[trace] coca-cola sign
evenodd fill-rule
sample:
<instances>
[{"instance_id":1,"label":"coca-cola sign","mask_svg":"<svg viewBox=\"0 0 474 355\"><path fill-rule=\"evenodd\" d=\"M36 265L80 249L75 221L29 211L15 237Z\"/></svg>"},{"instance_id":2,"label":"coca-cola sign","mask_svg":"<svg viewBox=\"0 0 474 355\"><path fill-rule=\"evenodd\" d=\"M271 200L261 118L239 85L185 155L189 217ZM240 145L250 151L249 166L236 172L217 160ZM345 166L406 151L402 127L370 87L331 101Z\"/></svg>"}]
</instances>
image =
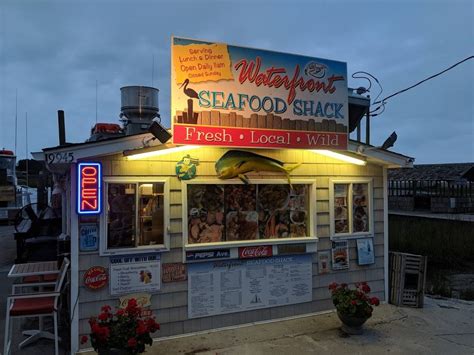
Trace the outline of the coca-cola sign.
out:
<instances>
[{"instance_id":1,"label":"coca-cola sign","mask_svg":"<svg viewBox=\"0 0 474 355\"><path fill-rule=\"evenodd\" d=\"M101 266L93 266L86 271L84 275L84 285L88 288L94 290L100 289L106 285L108 281L108 277L107 272L105 268Z\"/></svg>"},{"instance_id":2,"label":"coca-cola sign","mask_svg":"<svg viewBox=\"0 0 474 355\"><path fill-rule=\"evenodd\" d=\"M256 258L269 257L273 255L272 246L270 245L265 245L261 246L255 246L243 247L239 248L239 258L243 259L250 258Z\"/></svg>"}]
</instances>

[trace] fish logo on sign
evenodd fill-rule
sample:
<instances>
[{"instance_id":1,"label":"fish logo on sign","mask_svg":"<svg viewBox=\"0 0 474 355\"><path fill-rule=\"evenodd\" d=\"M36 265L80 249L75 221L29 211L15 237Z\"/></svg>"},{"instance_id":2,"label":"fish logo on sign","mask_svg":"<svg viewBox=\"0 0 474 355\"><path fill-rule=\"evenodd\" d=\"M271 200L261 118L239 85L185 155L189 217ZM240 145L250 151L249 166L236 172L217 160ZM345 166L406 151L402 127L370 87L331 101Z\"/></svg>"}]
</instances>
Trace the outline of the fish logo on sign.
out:
<instances>
[{"instance_id":1,"label":"fish logo on sign","mask_svg":"<svg viewBox=\"0 0 474 355\"><path fill-rule=\"evenodd\" d=\"M304 70L305 74L319 79L324 77L326 74L326 69L329 69L326 65L312 61L307 64Z\"/></svg>"}]
</instances>

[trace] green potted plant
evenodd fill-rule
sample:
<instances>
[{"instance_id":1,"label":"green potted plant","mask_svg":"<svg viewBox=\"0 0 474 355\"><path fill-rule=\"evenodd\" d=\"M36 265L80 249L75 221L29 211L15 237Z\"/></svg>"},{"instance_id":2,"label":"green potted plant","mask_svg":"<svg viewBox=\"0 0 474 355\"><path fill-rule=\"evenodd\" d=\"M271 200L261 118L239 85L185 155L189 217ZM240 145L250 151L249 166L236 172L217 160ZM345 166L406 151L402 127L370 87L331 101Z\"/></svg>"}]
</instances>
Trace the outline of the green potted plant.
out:
<instances>
[{"instance_id":1,"label":"green potted plant","mask_svg":"<svg viewBox=\"0 0 474 355\"><path fill-rule=\"evenodd\" d=\"M337 310L337 315L343 324L342 329L346 334L362 334L363 329L362 326L372 315L373 310L373 306L377 306L381 303L377 297L368 297L371 290L366 282L355 283L355 289L350 289L346 283L338 284L334 282L329 285L329 286L333 303Z\"/></svg>"},{"instance_id":2,"label":"green potted plant","mask_svg":"<svg viewBox=\"0 0 474 355\"><path fill-rule=\"evenodd\" d=\"M107 305L103 306L100 314L96 317L91 317L89 321L91 330L90 337L91 343L95 351L102 355L126 355L139 354L145 352L145 345L152 345L152 341L151 334L160 329L159 324L155 321L154 317L142 317L143 309L138 305L136 300L132 298L129 300L125 309L117 309L115 313L111 312L111 307ZM87 336L83 336L80 342L84 343L88 340Z\"/></svg>"}]
</instances>

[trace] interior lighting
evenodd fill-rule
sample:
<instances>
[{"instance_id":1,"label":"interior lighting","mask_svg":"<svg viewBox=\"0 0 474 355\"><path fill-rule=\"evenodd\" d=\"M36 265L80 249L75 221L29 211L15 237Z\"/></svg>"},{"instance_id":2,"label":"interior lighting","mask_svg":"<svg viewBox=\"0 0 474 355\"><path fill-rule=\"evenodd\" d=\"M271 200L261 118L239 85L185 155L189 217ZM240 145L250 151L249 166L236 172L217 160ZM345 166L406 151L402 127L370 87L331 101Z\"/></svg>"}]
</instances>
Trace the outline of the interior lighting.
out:
<instances>
[{"instance_id":1,"label":"interior lighting","mask_svg":"<svg viewBox=\"0 0 474 355\"><path fill-rule=\"evenodd\" d=\"M364 166L368 163L366 161L349 156L343 154L328 150L312 150L310 151L314 153L326 156L346 162L351 163L357 165Z\"/></svg>"},{"instance_id":2,"label":"interior lighting","mask_svg":"<svg viewBox=\"0 0 474 355\"><path fill-rule=\"evenodd\" d=\"M168 148L161 149L152 151L148 151L140 153L133 154L132 151L125 151L124 154L127 158L129 160L136 160L143 159L160 156L173 153L186 151L201 148L201 146L193 145L186 145L184 146L180 146Z\"/></svg>"}]
</instances>

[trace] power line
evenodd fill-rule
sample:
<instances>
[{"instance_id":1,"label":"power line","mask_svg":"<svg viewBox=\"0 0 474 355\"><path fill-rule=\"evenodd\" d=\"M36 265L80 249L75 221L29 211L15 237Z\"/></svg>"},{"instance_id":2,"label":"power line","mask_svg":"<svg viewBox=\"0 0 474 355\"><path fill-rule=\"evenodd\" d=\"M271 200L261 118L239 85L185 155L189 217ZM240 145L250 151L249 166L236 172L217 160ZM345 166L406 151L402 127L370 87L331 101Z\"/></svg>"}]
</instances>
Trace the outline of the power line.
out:
<instances>
[{"instance_id":1,"label":"power line","mask_svg":"<svg viewBox=\"0 0 474 355\"><path fill-rule=\"evenodd\" d=\"M427 78L426 78L411 86L402 90L396 92L388 96L381 100L374 102L374 104L382 103L383 105L389 99L393 97L409 90L421 84L438 76L446 72L463 63L469 60L474 59L474 56L470 56L456 63L440 72L437 73Z\"/></svg>"}]
</instances>

